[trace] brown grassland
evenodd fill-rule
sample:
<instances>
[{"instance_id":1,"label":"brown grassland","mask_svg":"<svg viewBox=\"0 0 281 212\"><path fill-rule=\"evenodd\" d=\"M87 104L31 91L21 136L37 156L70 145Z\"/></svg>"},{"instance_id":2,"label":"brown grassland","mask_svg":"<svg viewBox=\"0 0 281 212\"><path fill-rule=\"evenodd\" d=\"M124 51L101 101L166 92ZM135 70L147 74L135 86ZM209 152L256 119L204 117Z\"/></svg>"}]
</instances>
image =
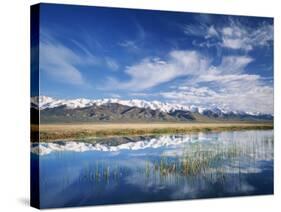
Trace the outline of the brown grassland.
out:
<instances>
[{"instance_id":1,"label":"brown grassland","mask_svg":"<svg viewBox=\"0 0 281 212\"><path fill-rule=\"evenodd\" d=\"M39 126L35 125L31 125L31 140L38 142L38 138L42 141L50 141L63 140L80 139L91 138L117 136L145 135L156 134L188 133L196 132L203 131L201 132L216 131L239 130L264 129L273 129L273 123L269 122L261 123L254 123L239 122L235 123L102 123L84 124L86 123L78 124L44 124Z\"/></svg>"}]
</instances>

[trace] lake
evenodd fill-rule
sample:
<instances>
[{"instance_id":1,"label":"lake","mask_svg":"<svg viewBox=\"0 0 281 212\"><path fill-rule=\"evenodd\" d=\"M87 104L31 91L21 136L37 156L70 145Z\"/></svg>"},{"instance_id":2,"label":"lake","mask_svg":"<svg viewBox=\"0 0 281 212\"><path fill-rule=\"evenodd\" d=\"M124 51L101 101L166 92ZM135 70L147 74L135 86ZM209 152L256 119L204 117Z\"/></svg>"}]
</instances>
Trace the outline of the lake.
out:
<instances>
[{"instance_id":1,"label":"lake","mask_svg":"<svg viewBox=\"0 0 281 212\"><path fill-rule=\"evenodd\" d=\"M33 163L39 160L40 168L40 203L42 208L64 207L109 204L177 200L240 196L273 194L273 152L274 147L273 130L251 130L248 131L203 132L188 134L126 137L107 138L96 140L75 141L32 144L31 149L31 162Z\"/></svg>"}]
</instances>

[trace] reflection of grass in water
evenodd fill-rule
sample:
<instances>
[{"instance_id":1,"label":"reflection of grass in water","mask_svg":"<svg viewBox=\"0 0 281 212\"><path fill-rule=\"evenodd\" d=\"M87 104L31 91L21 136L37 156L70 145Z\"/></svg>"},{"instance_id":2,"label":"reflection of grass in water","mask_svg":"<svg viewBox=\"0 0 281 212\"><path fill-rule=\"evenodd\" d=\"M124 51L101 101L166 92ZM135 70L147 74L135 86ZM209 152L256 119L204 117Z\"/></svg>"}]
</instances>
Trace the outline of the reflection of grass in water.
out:
<instances>
[{"instance_id":1,"label":"reflection of grass in water","mask_svg":"<svg viewBox=\"0 0 281 212\"><path fill-rule=\"evenodd\" d=\"M227 150L218 148L214 148L212 151L208 150L201 150L199 146L193 146L194 150L193 151L183 150L183 154L177 158L170 156L163 156L158 160L153 161L152 165L148 165L152 162L147 162L145 174L148 179L152 175L158 175L161 181L167 178L173 178L178 183L180 177L190 177L199 176L208 178L210 180L222 183L225 181L225 175L226 171L222 164L226 161L230 161L238 158L243 156L243 152L239 149L237 147L233 147Z\"/></svg>"},{"instance_id":2,"label":"reflection of grass in water","mask_svg":"<svg viewBox=\"0 0 281 212\"><path fill-rule=\"evenodd\" d=\"M82 174L79 177L79 182L84 182L103 183L109 183L109 179L116 180L121 176L120 172L119 167L116 166L115 169L110 169L110 165L102 161L97 161L94 166L89 166L84 169L83 170Z\"/></svg>"},{"instance_id":3,"label":"reflection of grass in water","mask_svg":"<svg viewBox=\"0 0 281 212\"><path fill-rule=\"evenodd\" d=\"M206 158L200 159L196 158L191 155L187 155L182 158L177 160L171 160L167 157L163 157L158 161L154 162L153 167L156 172L159 172L160 176L166 176L171 174L175 174L183 176L195 175L203 172L208 168L210 167L211 161L213 158L204 157Z\"/></svg>"},{"instance_id":4,"label":"reflection of grass in water","mask_svg":"<svg viewBox=\"0 0 281 212\"><path fill-rule=\"evenodd\" d=\"M159 158L155 159L146 158L144 165L134 167L136 168L120 166L119 161L98 161L93 164L86 165L82 173L79 177L79 182L89 182L93 184L103 184L113 182L117 183L122 179L132 174L136 174L144 179L148 183L167 183L167 181L178 184L183 182L182 180L187 179L190 181L195 180L199 177L214 183L219 183L223 184L226 180L227 175L234 165L238 175L237 180L239 180L243 164L241 164L244 160L250 168L256 167L256 161L260 159L260 155L262 154L264 158L273 158L273 152L267 152L268 147L273 145L273 139L267 139L262 143L256 143L255 141L251 141L251 145L246 148L242 145L234 142L229 145L224 145L220 143L214 144L195 143L187 145L178 155L163 155ZM67 173L73 173L73 169L64 173L66 174L62 179L63 185L68 186L71 181ZM63 152L58 152L54 155L59 159L63 158ZM45 179L43 185L47 184L48 180ZM225 166L223 165L232 165L230 166Z\"/></svg>"},{"instance_id":5,"label":"reflection of grass in water","mask_svg":"<svg viewBox=\"0 0 281 212\"><path fill-rule=\"evenodd\" d=\"M234 142L226 146L219 143L213 144L209 149L207 144L195 144L189 145L181 152L180 157L166 156L162 156L159 160L153 161L153 165L151 167L155 170L150 170L150 173L155 173L159 175L160 180L173 178L176 184L180 178L191 180L200 177L204 177L205 180L215 183L224 184L227 177L230 177L229 173L236 173L239 175L230 175L239 181L242 173L246 173L252 168L256 167L257 160L259 160L262 154L262 158L272 158L272 152L265 156L268 145L273 145L273 140L266 139L266 141L260 144L253 141L250 147L246 148L242 145ZM149 177L152 174L145 174ZM245 170L245 162L247 167Z\"/></svg>"}]
</instances>

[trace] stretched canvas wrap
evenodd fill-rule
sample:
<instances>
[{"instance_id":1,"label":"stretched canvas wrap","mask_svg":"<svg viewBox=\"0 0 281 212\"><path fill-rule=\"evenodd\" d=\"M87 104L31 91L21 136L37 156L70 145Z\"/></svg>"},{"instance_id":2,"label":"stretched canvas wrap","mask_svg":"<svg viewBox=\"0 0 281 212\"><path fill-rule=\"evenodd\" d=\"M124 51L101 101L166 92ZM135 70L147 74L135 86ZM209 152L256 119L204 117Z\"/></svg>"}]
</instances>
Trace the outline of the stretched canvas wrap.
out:
<instances>
[{"instance_id":1,"label":"stretched canvas wrap","mask_svg":"<svg viewBox=\"0 0 281 212\"><path fill-rule=\"evenodd\" d=\"M50 4L38 4L31 7L31 205L37 208L50 208L177 200L273 194L273 152L274 147L273 124L273 18L224 15L148 10Z\"/></svg>"}]
</instances>

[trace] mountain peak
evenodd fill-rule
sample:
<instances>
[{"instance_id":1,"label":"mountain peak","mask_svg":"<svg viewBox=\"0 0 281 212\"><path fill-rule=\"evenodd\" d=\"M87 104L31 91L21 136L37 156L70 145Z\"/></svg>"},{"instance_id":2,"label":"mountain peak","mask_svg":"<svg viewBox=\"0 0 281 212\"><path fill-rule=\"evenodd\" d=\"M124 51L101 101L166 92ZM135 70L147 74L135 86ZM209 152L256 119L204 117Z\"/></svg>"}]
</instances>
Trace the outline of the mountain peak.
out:
<instances>
[{"instance_id":1,"label":"mountain peak","mask_svg":"<svg viewBox=\"0 0 281 212\"><path fill-rule=\"evenodd\" d=\"M198 107L193 105L189 106L185 105L162 102L156 100L150 101L139 99L124 100L115 98L93 99L78 98L76 99L59 99L47 96L38 96L30 98L32 103L38 105L39 101L39 109L41 110L59 107L61 106L65 106L69 109L82 108L88 107L96 105L98 106L115 103L126 106L133 107L143 108L153 110L158 110L162 112L168 113L173 112L178 110L183 111L187 111L204 115L208 114L219 115L225 114L246 115L256 116L263 115L267 115L265 114L257 113L253 112L235 111L228 110L223 108L217 107L213 105L213 106L209 108L203 107Z\"/></svg>"}]
</instances>

